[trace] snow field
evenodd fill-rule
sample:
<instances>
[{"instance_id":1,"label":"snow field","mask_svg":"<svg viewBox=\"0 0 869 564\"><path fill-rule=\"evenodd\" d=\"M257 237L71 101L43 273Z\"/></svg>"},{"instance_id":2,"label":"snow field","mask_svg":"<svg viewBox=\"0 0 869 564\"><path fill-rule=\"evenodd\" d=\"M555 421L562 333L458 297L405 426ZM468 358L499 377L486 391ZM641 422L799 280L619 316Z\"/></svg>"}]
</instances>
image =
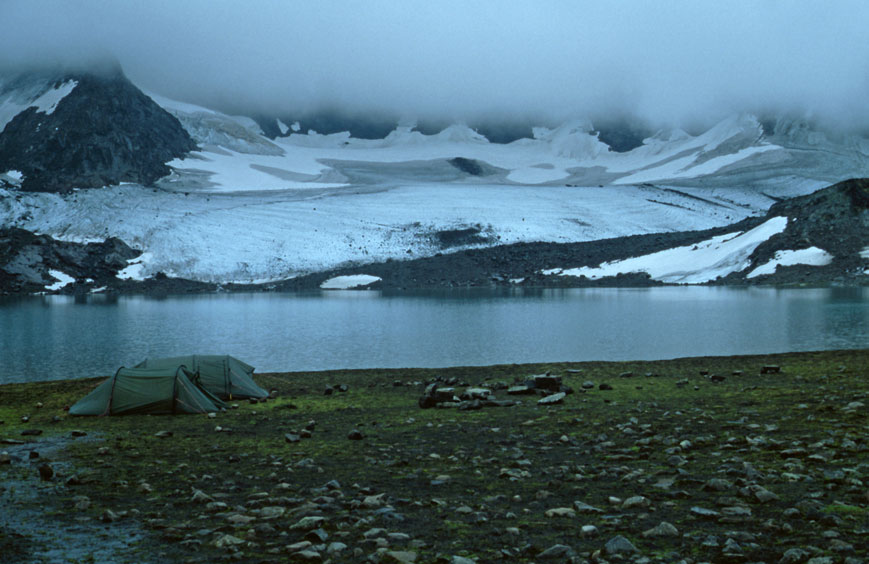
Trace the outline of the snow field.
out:
<instances>
[{"instance_id":1,"label":"snow field","mask_svg":"<svg viewBox=\"0 0 869 564\"><path fill-rule=\"evenodd\" d=\"M321 283L320 288L323 289L344 290L365 287L382 280L379 276L364 275L353 275L333 277Z\"/></svg>"},{"instance_id":2,"label":"snow field","mask_svg":"<svg viewBox=\"0 0 869 564\"><path fill-rule=\"evenodd\" d=\"M747 278L753 278L762 275L774 274L776 270L777 266L807 265L814 266L825 266L832 262L833 256L822 249L815 247L799 250L785 250L776 252L773 259L762 265L752 270L747 276Z\"/></svg>"},{"instance_id":3,"label":"snow field","mask_svg":"<svg viewBox=\"0 0 869 564\"><path fill-rule=\"evenodd\" d=\"M604 263L597 267L586 267L563 270L556 269L543 271L547 275L556 274L564 276L583 276L593 279L615 276L621 273L631 273L644 272L649 274L652 278L666 283L683 284L700 284L746 269L750 264L748 257L758 245L784 230L788 220L784 217L775 217L747 232L739 232L718 236L694 245L679 247L625 260Z\"/></svg>"}]
</instances>

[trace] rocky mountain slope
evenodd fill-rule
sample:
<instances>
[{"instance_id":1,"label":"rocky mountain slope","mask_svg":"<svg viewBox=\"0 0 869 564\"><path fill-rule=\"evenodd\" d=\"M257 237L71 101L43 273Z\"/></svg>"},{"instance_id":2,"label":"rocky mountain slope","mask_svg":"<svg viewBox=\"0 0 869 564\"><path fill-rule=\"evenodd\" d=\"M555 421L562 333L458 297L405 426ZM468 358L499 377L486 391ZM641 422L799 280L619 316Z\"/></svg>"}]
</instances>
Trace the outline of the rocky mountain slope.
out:
<instances>
[{"instance_id":1,"label":"rocky mountain slope","mask_svg":"<svg viewBox=\"0 0 869 564\"><path fill-rule=\"evenodd\" d=\"M198 148L179 121L156 104L129 81L118 65L109 64L86 72L47 72L8 77L0 82L0 171L17 171L22 191L68 192L75 188L101 187L125 182L149 185L171 172L166 163Z\"/></svg>"},{"instance_id":2,"label":"rocky mountain slope","mask_svg":"<svg viewBox=\"0 0 869 564\"><path fill-rule=\"evenodd\" d=\"M62 242L45 235L37 235L28 231L14 228L1 228L0 233L0 294L22 294L59 291L70 283L88 291L115 285L119 282L117 274L128 265L128 261L141 254L117 239L111 238L104 241L84 244Z\"/></svg>"}]
</instances>

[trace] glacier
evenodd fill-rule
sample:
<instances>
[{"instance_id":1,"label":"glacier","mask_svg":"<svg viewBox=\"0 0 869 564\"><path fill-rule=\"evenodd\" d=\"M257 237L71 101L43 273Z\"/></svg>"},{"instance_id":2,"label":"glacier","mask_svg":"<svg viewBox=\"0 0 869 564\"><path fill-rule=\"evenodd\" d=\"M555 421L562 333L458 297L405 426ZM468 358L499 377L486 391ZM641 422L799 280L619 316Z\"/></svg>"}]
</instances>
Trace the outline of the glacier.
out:
<instances>
[{"instance_id":1,"label":"glacier","mask_svg":"<svg viewBox=\"0 0 869 564\"><path fill-rule=\"evenodd\" d=\"M279 123L289 135L268 140L254 121L150 94L153 100L177 118L199 146L199 150L167 163L173 172L150 187L125 184L61 195L17 191L13 171L0 175L0 222L69 241L89 241L117 237L147 254L125 274L139 279L161 273L200 281L249 283L284 279L343 266L427 256L443 251L430 236L440 231L473 227L484 231L489 245L523 242L579 242L634 234L705 229L725 225L762 213L779 199L808 193L848 177L869 176L869 142L860 136L833 136L813 129L803 121L781 119L771 131L750 114L734 115L697 136L678 129L662 130L631 151L618 154L601 141L589 123L578 119L553 129L535 128L533 138L495 144L464 124L455 124L434 135L425 135L403 124L382 140L354 139L347 133L324 135ZM0 108L13 109L50 101L45 92L36 90L28 98L19 93L0 95ZM471 174L450 162L457 157L478 164L481 174Z\"/></svg>"}]
</instances>

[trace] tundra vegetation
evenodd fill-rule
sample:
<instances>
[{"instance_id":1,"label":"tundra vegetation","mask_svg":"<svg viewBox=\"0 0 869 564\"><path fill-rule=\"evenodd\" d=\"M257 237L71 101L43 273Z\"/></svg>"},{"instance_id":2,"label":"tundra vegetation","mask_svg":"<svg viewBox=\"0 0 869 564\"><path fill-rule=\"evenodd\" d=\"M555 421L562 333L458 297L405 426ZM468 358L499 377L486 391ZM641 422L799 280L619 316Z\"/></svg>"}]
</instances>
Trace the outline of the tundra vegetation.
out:
<instances>
[{"instance_id":1,"label":"tundra vegetation","mask_svg":"<svg viewBox=\"0 0 869 564\"><path fill-rule=\"evenodd\" d=\"M763 562L862 563L869 540L869 424L867 418L869 350L633 362L594 362L431 369L369 370L258 374L255 379L274 396L264 402L237 401L231 410L210 415L70 418L63 410L92 389L99 379L0 385L0 498L0 553L13 561L55 558L128 562L288 561L333 562ZM533 374L553 376L560 392L534 385Z\"/></svg>"}]
</instances>

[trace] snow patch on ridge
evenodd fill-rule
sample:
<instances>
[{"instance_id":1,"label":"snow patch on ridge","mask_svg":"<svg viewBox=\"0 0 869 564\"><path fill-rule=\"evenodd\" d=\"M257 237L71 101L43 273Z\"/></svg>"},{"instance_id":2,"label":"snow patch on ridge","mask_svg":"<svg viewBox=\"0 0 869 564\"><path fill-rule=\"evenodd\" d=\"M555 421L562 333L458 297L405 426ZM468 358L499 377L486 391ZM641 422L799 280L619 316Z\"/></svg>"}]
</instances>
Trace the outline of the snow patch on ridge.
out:
<instances>
[{"instance_id":1,"label":"snow patch on ridge","mask_svg":"<svg viewBox=\"0 0 869 564\"><path fill-rule=\"evenodd\" d=\"M116 277L122 280L130 280L143 281L146 277L146 270L147 264L153 260L153 254L149 252L146 252L138 257L128 260L128 266L117 273Z\"/></svg>"},{"instance_id":2,"label":"snow patch on ridge","mask_svg":"<svg viewBox=\"0 0 869 564\"><path fill-rule=\"evenodd\" d=\"M35 107L37 111L49 115L54 112L59 102L70 93L77 86L78 82L74 80L67 81L56 87L51 87L49 82L33 84L20 90L12 89L4 93L2 80L0 80L0 125L0 131L20 113L31 107Z\"/></svg>"},{"instance_id":3,"label":"snow patch on ridge","mask_svg":"<svg viewBox=\"0 0 869 564\"><path fill-rule=\"evenodd\" d=\"M342 290L358 288L368 286L381 280L380 276L362 275L351 275L334 277L327 280L320 284L320 289L335 289Z\"/></svg>"},{"instance_id":4,"label":"snow patch on ridge","mask_svg":"<svg viewBox=\"0 0 869 564\"><path fill-rule=\"evenodd\" d=\"M55 110L60 101L73 91L78 84L76 80L70 80L53 89L49 90L31 103L30 106L35 106L38 112L42 112L50 116Z\"/></svg>"},{"instance_id":5,"label":"snow patch on ridge","mask_svg":"<svg viewBox=\"0 0 869 564\"><path fill-rule=\"evenodd\" d=\"M817 247L810 247L810 248L798 250L784 250L776 252L773 259L766 263L752 270L747 276L747 278L753 278L762 275L774 274L777 266L790 266L799 264L813 266L825 266L832 262L833 256L824 250Z\"/></svg>"},{"instance_id":6,"label":"snow patch on ridge","mask_svg":"<svg viewBox=\"0 0 869 564\"><path fill-rule=\"evenodd\" d=\"M749 231L733 233L718 236L694 245L674 248L638 257L604 263L597 267L586 267L563 270L557 269L542 271L546 275L556 274L564 276L583 276L593 279L615 276L621 273L631 273L644 272L649 274L652 278L667 283L680 284L695 284L704 283L729 274L743 270L750 266L749 255L762 243L774 235L783 231L788 221L786 217L775 217Z\"/></svg>"},{"instance_id":7,"label":"snow patch on ridge","mask_svg":"<svg viewBox=\"0 0 869 564\"><path fill-rule=\"evenodd\" d=\"M75 282L75 278L68 275L61 271L52 269L48 271L50 275L58 281L53 284L45 286L46 291L56 291L61 289L67 285L71 283Z\"/></svg>"}]
</instances>

